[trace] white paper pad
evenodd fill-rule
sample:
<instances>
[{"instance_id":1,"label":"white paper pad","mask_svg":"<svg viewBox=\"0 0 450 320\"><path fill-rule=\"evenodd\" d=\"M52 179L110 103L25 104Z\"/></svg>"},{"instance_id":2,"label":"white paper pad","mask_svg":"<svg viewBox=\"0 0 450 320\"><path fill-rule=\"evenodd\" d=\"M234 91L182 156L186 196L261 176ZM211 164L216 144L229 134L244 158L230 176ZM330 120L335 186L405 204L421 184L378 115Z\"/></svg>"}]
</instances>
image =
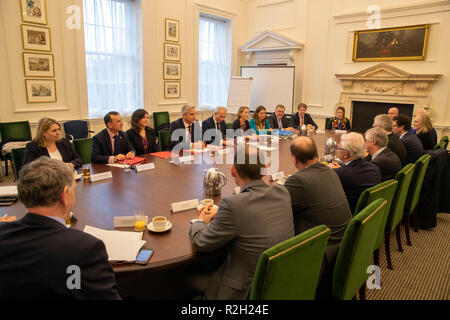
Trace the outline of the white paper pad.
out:
<instances>
[{"instance_id":1,"label":"white paper pad","mask_svg":"<svg viewBox=\"0 0 450 320\"><path fill-rule=\"evenodd\" d=\"M257 147L261 150L266 151L272 151L277 149L274 147L269 147L260 145Z\"/></svg>"},{"instance_id":2,"label":"white paper pad","mask_svg":"<svg viewBox=\"0 0 450 320\"><path fill-rule=\"evenodd\" d=\"M7 197L18 196L18 191L17 186L3 186L1 187L0 188L0 197Z\"/></svg>"},{"instance_id":3,"label":"white paper pad","mask_svg":"<svg viewBox=\"0 0 450 320\"><path fill-rule=\"evenodd\" d=\"M146 242L142 240L142 232L130 232L124 231L106 230L97 228L86 225L84 231L85 232L103 241L105 245L109 258L109 261L124 261L131 262L135 261L137 254L138 256L139 251Z\"/></svg>"},{"instance_id":4,"label":"white paper pad","mask_svg":"<svg viewBox=\"0 0 450 320\"><path fill-rule=\"evenodd\" d=\"M115 167L120 168L127 169L125 168L130 168L130 166L125 164L126 165L122 164L107 164L107 166Z\"/></svg>"}]
</instances>

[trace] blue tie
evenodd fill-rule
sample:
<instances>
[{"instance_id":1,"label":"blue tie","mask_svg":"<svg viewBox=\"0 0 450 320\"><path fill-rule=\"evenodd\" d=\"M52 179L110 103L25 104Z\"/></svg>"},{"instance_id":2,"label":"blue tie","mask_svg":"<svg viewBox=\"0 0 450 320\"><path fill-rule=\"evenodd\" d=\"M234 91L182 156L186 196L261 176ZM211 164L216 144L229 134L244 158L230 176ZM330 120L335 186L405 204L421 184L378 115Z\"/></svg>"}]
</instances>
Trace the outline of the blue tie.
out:
<instances>
[{"instance_id":1,"label":"blue tie","mask_svg":"<svg viewBox=\"0 0 450 320\"><path fill-rule=\"evenodd\" d=\"M119 154L119 139L118 135L115 135L114 138L115 142L114 140L114 153L113 155L115 156Z\"/></svg>"}]
</instances>

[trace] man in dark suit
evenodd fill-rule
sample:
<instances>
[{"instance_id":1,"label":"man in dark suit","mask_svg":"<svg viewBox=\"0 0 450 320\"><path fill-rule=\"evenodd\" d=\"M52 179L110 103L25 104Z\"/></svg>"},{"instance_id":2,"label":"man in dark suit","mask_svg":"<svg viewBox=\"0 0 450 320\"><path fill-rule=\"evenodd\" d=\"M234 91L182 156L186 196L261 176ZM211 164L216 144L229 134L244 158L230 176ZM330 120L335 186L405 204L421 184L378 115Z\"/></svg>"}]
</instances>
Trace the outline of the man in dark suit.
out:
<instances>
[{"instance_id":1,"label":"man in dark suit","mask_svg":"<svg viewBox=\"0 0 450 320\"><path fill-rule=\"evenodd\" d=\"M420 140L414 135L410 132L411 128L411 118L405 115L401 114L394 119L393 130L394 133L399 136L400 140L403 144L407 152L407 163L414 163L422 156L423 152L423 146Z\"/></svg>"},{"instance_id":2,"label":"man in dark suit","mask_svg":"<svg viewBox=\"0 0 450 320\"><path fill-rule=\"evenodd\" d=\"M198 252L212 252L227 246L227 257L225 261L213 275L197 279L197 289L203 293L207 299L244 300L248 298L257 262L262 252L275 245L294 236L294 230L292 210L288 190L278 185L267 186L261 178L261 174L264 166L258 157L258 152L256 148L250 152L248 148L241 149L237 152L245 152L245 156L235 154L234 164L231 168L231 173L236 183L241 189L240 193L223 199L218 210L211 206L203 208L199 211L198 218L192 221L190 235L193 245Z\"/></svg>"},{"instance_id":3,"label":"man in dark suit","mask_svg":"<svg viewBox=\"0 0 450 320\"><path fill-rule=\"evenodd\" d=\"M407 155L406 148L396 135L392 132L393 128L393 122L389 115L385 114L379 114L374 119L373 127L379 127L383 129L386 133L388 138L388 142L387 147L388 148L397 155L401 162L402 166L405 166L407 163Z\"/></svg>"},{"instance_id":4,"label":"man in dark suit","mask_svg":"<svg viewBox=\"0 0 450 320\"><path fill-rule=\"evenodd\" d=\"M365 136L366 149L369 154L364 160L370 161L379 167L383 182L384 181L395 178L395 174L402 169L402 165L400 160L397 155L387 148L388 138L385 132L382 128L376 127L366 131Z\"/></svg>"},{"instance_id":5,"label":"man in dark suit","mask_svg":"<svg viewBox=\"0 0 450 320\"><path fill-rule=\"evenodd\" d=\"M351 132L341 136L341 140L336 151L336 156L344 163L343 167L336 163L329 164L330 167L333 168L338 175L347 198L352 213L353 213L361 193L366 189L382 182L381 174L379 168L373 163L363 160L366 152L364 139L362 135L355 132Z\"/></svg>"},{"instance_id":6,"label":"man in dark suit","mask_svg":"<svg viewBox=\"0 0 450 320\"><path fill-rule=\"evenodd\" d=\"M225 107L217 107L213 115L207 119L202 122L202 127L203 141L207 144L222 145L226 136L227 125L226 125L225 121L227 110Z\"/></svg>"},{"instance_id":7,"label":"man in dark suit","mask_svg":"<svg viewBox=\"0 0 450 320\"><path fill-rule=\"evenodd\" d=\"M272 129L278 129L283 130L281 129L288 130L292 130L292 126L291 128L289 122L285 114L285 108L283 105L279 104L278 106L277 104L275 111L268 119L270 125Z\"/></svg>"},{"instance_id":8,"label":"man in dark suit","mask_svg":"<svg viewBox=\"0 0 450 320\"><path fill-rule=\"evenodd\" d=\"M315 123L310 115L311 114L306 113L307 109L307 105L301 102L298 106L298 113L293 114L292 117L291 121L292 127L296 129L300 129L302 125L306 126L308 130L312 129L316 130L318 127L316 123Z\"/></svg>"},{"instance_id":9,"label":"man in dark suit","mask_svg":"<svg viewBox=\"0 0 450 320\"><path fill-rule=\"evenodd\" d=\"M120 299L116 286L114 272L109 262L105 246L102 241L79 230L65 227L75 200L75 190L76 184L73 177L73 170L60 161L45 157L41 157L22 168L18 184L19 199L29 211L23 218L17 221L0 223L0 299L26 300L101 299Z\"/></svg>"},{"instance_id":10,"label":"man in dark suit","mask_svg":"<svg viewBox=\"0 0 450 320\"><path fill-rule=\"evenodd\" d=\"M123 127L123 123L122 118L118 112L112 111L104 116L104 121L107 128L103 130L94 136L92 142L92 146L91 159L92 163L106 164L110 164L127 159L131 159L135 157L135 151L127 138L126 133L122 131Z\"/></svg>"},{"instance_id":11,"label":"man in dark suit","mask_svg":"<svg viewBox=\"0 0 450 320\"><path fill-rule=\"evenodd\" d=\"M190 150L191 147L198 148L203 148L207 145L202 141L202 133L201 128L196 118L196 111L194 106L184 105L181 111L182 117L177 120L170 123L170 136L169 149L172 150L176 147L176 151L180 151L182 149Z\"/></svg>"}]
</instances>

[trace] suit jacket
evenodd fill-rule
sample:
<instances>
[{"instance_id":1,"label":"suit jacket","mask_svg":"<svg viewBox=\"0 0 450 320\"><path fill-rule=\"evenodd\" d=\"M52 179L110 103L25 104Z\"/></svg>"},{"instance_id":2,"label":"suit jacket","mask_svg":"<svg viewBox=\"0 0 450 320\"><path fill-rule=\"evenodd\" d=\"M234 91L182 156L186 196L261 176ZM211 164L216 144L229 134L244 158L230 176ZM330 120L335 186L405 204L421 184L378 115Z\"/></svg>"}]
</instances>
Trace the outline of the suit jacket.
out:
<instances>
[{"instance_id":1,"label":"suit jacket","mask_svg":"<svg viewBox=\"0 0 450 320\"><path fill-rule=\"evenodd\" d=\"M208 226L200 222L191 225L190 234L193 244L197 251L206 252L212 252L228 245L228 253L225 261L214 274L208 283L205 294L206 299L247 299L251 287L253 276L260 254L267 249L294 236L294 229L292 211L288 190L280 186L268 186L261 180L253 180L241 189L240 193L222 200L217 214Z\"/></svg>"},{"instance_id":2,"label":"suit jacket","mask_svg":"<svg viewBox=\"0 0 450 320\"><path fill-rule=\"evenodd\" d=\"M120 299L116 286L114 272L108 260L108 256L104 245L102 241L90 235L78 230L66 227L53 219L35 214L29 213L17 222L0 223L0 254L2 258L0 262L0 299L53 300L70 299ZM81 273L80 289L68 289L67 283L75 283L68 278L77 274L72 271L68 273L68 266L79 266Z\"/></svg>"},{"instance_id":3,"label":"suit jacket","mask_svg":"<svg viewBox=\"0 0 450 320\"><path fill-rule=\"evenodd\" d=\"M141 135L134 130L133 128L129 129L126 133L127 137L131 144L137 155L141 155L150 153L159 152L159 146L155 132L155 130L149 127L146 127L146 138L148 142L148 149L144 151L144 147Z\"/></svg>"},{"instance_id":4,"label":"suit jacket","mask_svg":"<svg viewBox=\"0 0 450 320\"><path fill-rule=\"evenodd\" d=\"M234 131L234 135L236 136L240 136L244 135L246 131L251 129L250 124L248 120L245 120L245 127L244 132L241 132L242 130L239 119L236 119L232 124L232 128Z\"/></svg>"},{"instance_id":5,"label":"suit jacket","mask_svg":"<svg viewBox=\"0 0 450 320\"><path fill-rule=\"evenodd\" d=\"M339 246L347 226L352 218L352 214L339 178L335 172L322 163L318 162L294 174L287 179L284 185L290 193L291 200L294 217L295 233L297 235L309 229L323 224L332 230L326 250L327 265L333 265L338 252Z\"/></svg>"},{"instance_id":6,"label":"suit jacket","mask_svg":"<svg viewBox=\"0 0 450 320\"><path fill-rule=\"evenodd\" d=\"M278 120L276 115L274 112L268 119L271 128L276 129L280 129L278 124ZM287 128L290 127L289 121L285 115L283 115L282 119L281 117L282 126L283 128Z\"/></svg>"},{"instance_id":7,"label":"suit jacket","mask_svg":"<svg viewBox=\"0 0 450 320\"><path fill-rule=\"evenodd\" d=\"M388 137L388 143L387 147L396 154L399 158L402 164L402 166L404 166L408 163L407 160L407 154L405 146L403 144L398 137L391 132L391 133L387 135Z\"/></svg>"},{"instance_id":8,"label":"suit jacket","mask_svg":"<svg viewBox=\"0 0 450 320\"><path fill-rule=\"evenodd\" d=\"M423 152L423 147L421 142L418 137L414 135L410 132L406 132L402 138L400 138L400 140L403 144L405 147L407 154L407 163L415 163L420 156L422 156Z\"/></svg>"},{"instance_id":9,"label":"suit jacket","mask_svg":"<svg viewBox=\"0 0 450 320\"><path fill-rule=\"evenodd\" d=\"M225 120L220 123L219 122L220 130L220 131L217 130L213 116L210 117L202 122L202 128L203 142L204 140L206 144L214 144L218 145L220 142L220 140L225 138L226 134L227 126ZM211 133L209 133L210 138L206 138L205 136L205 132L210 129L213 129L214 135L211 136Z\"/></svg>"},{"instance_id":10,"label":"suit jacket","mask_svg":"<svg viewBox=\"0 0 450 320\"><path fill-rule=\"evenodd\" d=\"M64 138L56 142L56 146L61 155L64 162L75 164L75 168L81 167L82 163L82 159L76 152L71 142ZM33 140L26 145L25 153L24 158L24 165L29 163L42 156L50 157L47 147L40 147L37 142Z\"/></svg>"},{"instance_id":11,"label":"suit jacket","mask_svg":"<svg viewBox=\"0 0 450 320\"><path fill-rule=\"evenodd\" d=\"M418 137L422 144L423 148L423 150L433 150L433 148L436 144L437 143L433 143L433 136L431 131L429 132L416 134L417 138ZM437 138L436 139L437 141Z\"/></svg>"},{"instance_id":12,"label":"suit jacket","mask_svg":"<svg viewBox=\"0 0 450 320\"><path fill-rule=\"evenodd\" d=\"M298 112L294 114L293 113L291 120L291 124L293 128L299 128L300 124L300 117L298 113ZM319 126L315 123L310 115L311 114L305 113L304 118L304 124L306 125L311 124L316 130L318 127Z\"/></svg>"},{"instance_id":13,"label":"suit jacket","mask_svg":"<svg viewBox=\"0 0 450 320\"><path fill-rule=\"evenodd\" d=\"M91 159L92 163L107 164L110 156L113 156L111 141L109 134L107 129L104 129L93 137L92 146ZM120 130L118 134L119 139L119 143L118 154L123 154L125 155L129 152L136 152L127 137L126 133Z\"/></svg>"},{"instance_id":14,"label":"suit jacket","mask_svg":"<svg viewBox=\"0 0 450 320\"><path fill-rule=\"evenodd\" d=\"M334 169L338 175L345 193L352 213L353 213L361 193L366 189L382 182L381 174L379 168L374 164L362 159L358 159L350 162L350 163L339 168Z\"/></svg>"},{"instance_id":15,"label":"suit jacket","mask_svg":"<svg viewBox=\"0 0 450 320\"><path fill-rule=\"evenodd\" d=\"M370 154L364 159L377 165L380 171L382 178L382 182L390 179L394 179L397 172L401 170L403 166L400 160L396 154L392 152L388 147L381 152L377 156L374 160Z\"/></svg>"},{"instance_id":16,"label":"suit jacket","mask_svg":"<svg viewBox=\"0 0 450 320\"><path fill-rule=\"evenodd\" d=\"M181 149L190 149L190 144L195 142L202 141L202 132L198 121L195 122L192 127L191 140L190 142L185 141L185 133L186 127L185 129L183 118L177 120L170 123L170 136L169 149L171 150L180 143L184 144L180 145ZM172 140L172 135L177 129L182 129L182 135L177 135L178 139Z\"/></svg>"},{"instance_id":17,"label":"suit jacket","mask_svg":"<svg viewBox=\"0 0 450 320\"><path fill-rule=\"evenodd\" d=\"M435 129L436 128L432 128L430 132L433 147L437 144L438 140L437 142L437 133ZM411 132L412 134L416 134L416 131L411 126Z\"/></svg>"}]
</instances>

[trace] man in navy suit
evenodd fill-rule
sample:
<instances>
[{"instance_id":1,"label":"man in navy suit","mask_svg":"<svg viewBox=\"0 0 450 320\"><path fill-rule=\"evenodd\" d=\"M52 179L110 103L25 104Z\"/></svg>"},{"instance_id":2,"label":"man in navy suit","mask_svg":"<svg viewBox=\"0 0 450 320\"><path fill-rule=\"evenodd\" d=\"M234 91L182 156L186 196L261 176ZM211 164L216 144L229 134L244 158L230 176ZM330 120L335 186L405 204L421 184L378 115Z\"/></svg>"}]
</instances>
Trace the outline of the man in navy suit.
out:
<instances>
[{"instance_id":1,"label":"man in navy suit","mask_svg":"<svg viewBox=\"0 0 450 320\"><path fill-rule=\"evenodd\" d=\"M202 122L202 129L203 139L206 144L222 145L226 135L227 126L225 122L227 111L226 107L217 107L213 115L207 119Z\"/></svg>"},{"instance_id":2,"label":"man in navy suit","mask_svg":"<svg viewBox=\"0 0 450 320\"><path fill-rule=\"evenodd\" d=\"M291 119L292 127L296 129L300 129L302 125L306 126L308 130L312 129L316 130L318 127L316 123L315 123L310 115L311 114L306 113L307 109L307 105L301 102L298 106L298 113L293 114Z\"/></svg>"},{"instance_id":3,"label":"man in navy suit","mask_svg":"<svg viewBox=\"0 0 450 320\"><path fill-rule=\"evenodd\" d=\"M18 184L19 199L29 212L19 221L0 223L0 299L25 300L101 299L112 300L121 299L116 288L115 276L104 245L102 241L82 231L65 227L75 200L75 190L76 184L73 177L73 170L60 161L46 157L41 157L22 168Z\"/></svg>"},{"instance_id":4,"label":"man in navy suit","mask_svg":"<svg viewBox=\"0 0 450 320\"><path fill-rule=\"evenodd\" d=\"M170 123L170 140L169 147L171 151L176 147L177 151L180 151L182 149L190 150L191 147L198 148L204 148L205 144L202 140L202 132L199 124L196 118L196 111L194 106L184 105L181 111L182 117L177 120Z\"/></svg>"},{"instance_id":5,"label":"man in navy suit","mask_svg":"<svg viewBox=\"0 0 450 320\"><path fill-rule=\"evenodd\" d=\"M343 135L336 151L336 156L344 163L343 167L336 163L329 164L330 167L335 169L335 171L338 175L347 198L351 211L354 212L358 200L362 192L366 189L382 182L382 178L379 168L373 163L363 160L363 158L366 152L364 139L362 135L356 132L352 132Z\"/></svg>"},{"instance_id":6,"label":"man in navy suit","mask_svg":"<svg viewBox=\"0 0 450 320\"><path fill-rule=\"evenodd\" d=\"M422 156L423 152L423 146L421 142L418 137L414 135L410 132L411 128L411 118L405 115L401 114L394 119L393 130L394 134L398 135L405 148L407 152L407 163L414 163Z\"/></svg>"},{"instance_id":7,"label":"man in navy suit","mask_svg":"<svg viewBox=\"0 0 450 320\"><path fill-rule=\"evenodd\" d=\"M401 162L402 166L405 166L407 163L407 153L405 148L403 144L396 135L392 132L393 128L393 122L391 118L386 114L381 114L374 117L373 127L379 127L383 129L386 133L388 138L388 142L387 147L388 148L397 155Z\"/></svg>"},{"instance_id":8,"label":"man in navy suit","mask_svg":"<svg viewBox=\"0 0 450 320\"><path fill-rule=\"evenodd\" d=\"M288 130L292 130L292 127L291 127L287 118L284 113L285 113L285 106L280 104L278 106L277 104L275 111L268 119L270 125L272 129Z\"/></svg>"},{"instance_id":9,"label":"man in navy suit","mask_svg":"<svg viewBox=\"0 0 450 320\"><path fill-rule=\"evenodd\" d=\"M135 151L127 138L126 133L122 131L123 127L123 123L121 115L118 112L112 111L104 116L104 121L107 128L103 130L94 136L92 142L92 146L91 159L92 163L106 164L110 164L127 159L131 159L135 157Z\"/></svg>"}]
</instances>

